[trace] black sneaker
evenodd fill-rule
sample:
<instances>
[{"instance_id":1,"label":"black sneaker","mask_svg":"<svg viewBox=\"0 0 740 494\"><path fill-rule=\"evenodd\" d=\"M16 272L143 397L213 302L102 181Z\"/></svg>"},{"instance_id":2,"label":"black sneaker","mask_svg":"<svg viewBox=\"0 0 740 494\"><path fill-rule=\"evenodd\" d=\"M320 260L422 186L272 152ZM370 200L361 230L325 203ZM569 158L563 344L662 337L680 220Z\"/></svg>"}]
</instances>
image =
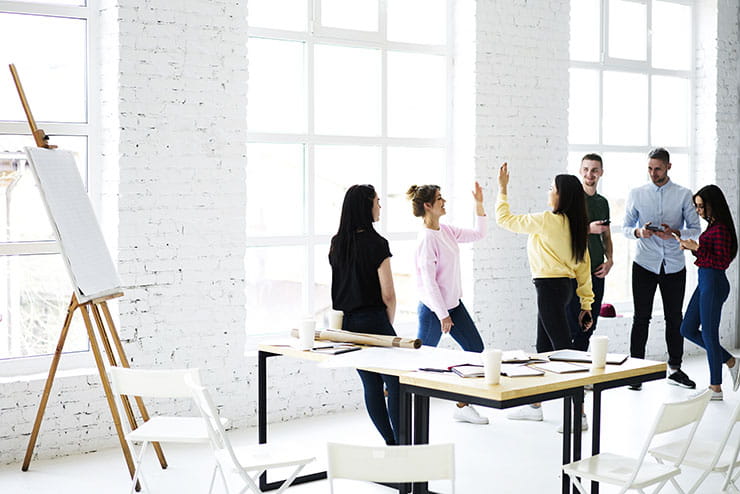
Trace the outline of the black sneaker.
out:
<instances>
[{"instance_id":1,"label":"black sneaker","mask_svg":"<svg viewBox=\"0 0 740 494\"><path fill-rule=\"evenodd\" d=\"M690 389L696 389L696 383L689 378L684 372L679 369L667 376L668 383Z\"/></svg>"},{"instance_id":2,"label":"black sneaker","mask_svg":"<svg viewBox=\"0 0 740 494\"><path fill-rule=\"evenodd\" d=\"M642 383L632 383L634 384L630 384L629 387L630 390L639 391L642 389Z\"/></svg>"}]
</instances>

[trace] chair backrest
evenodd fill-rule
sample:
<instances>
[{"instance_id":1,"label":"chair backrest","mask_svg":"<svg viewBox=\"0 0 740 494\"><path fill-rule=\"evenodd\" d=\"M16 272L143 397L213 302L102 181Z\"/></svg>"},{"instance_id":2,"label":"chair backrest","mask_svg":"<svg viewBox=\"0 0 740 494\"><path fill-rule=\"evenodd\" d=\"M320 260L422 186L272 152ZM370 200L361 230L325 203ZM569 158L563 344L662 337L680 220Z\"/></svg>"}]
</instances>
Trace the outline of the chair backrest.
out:
<instances>
[{"instance_id":1,"label":"chair backrest","mask_svg":"<svg viewBox=\"0 0 740 494\"><path fill-rule=\"evenodd\" d=\"M455 466L454 461L454 444L445 444L402 446L368 446L333 443L328 443L328 476L333 493L333 479L350 479L383 482L418 482L447 479L452 482L452 489L454 493Z\"/></svg>"},{"instance_id":2,"label":"chair backrest","mask_svg":"<svg viewBox=\"0 0 740 494\"><path fill-rule=\"evenodd\" d=\"M185 377L188 376L191 381L200 383L199 369L177 369L163 370L135 369L113 366L108 369L114 394L132 396L164 398L192 398L192 392L185 382Z\"/></svg>"},{"instance_id":3,"label":"chair backrest","mask_svg":"<svg viewBox=\"0 0 740 494\"><path fill-rule=\"evenodd\" d=\"M713 469L717 464L732 434L734 428L740 421L740 402L739 402L732 413L723 437L719 444L715 455L712 459L710 469ZM726 475L726 481L723 489L727 487L727 483L733 474L734 466L740 455L740 440L735 443L734 449L729 459L729 464L728 471Z\"/></svg>"},{"instance_id":4,"label":"chair backrest","mask_svg":"<svg viewBox=\"0 0 740 494\"><path fill-rule=\"evenodd\" d=\"M638 474L645 457L655 437L661 434L673 431L691 425L683 450L674 463L676 467L680 466L684 459L702 417L711 397L711 390L707 389L706 391L688 400L663 404L660 409L639 457L636 468L629 483L633 483Z\"/></svg>"}]
</instances>

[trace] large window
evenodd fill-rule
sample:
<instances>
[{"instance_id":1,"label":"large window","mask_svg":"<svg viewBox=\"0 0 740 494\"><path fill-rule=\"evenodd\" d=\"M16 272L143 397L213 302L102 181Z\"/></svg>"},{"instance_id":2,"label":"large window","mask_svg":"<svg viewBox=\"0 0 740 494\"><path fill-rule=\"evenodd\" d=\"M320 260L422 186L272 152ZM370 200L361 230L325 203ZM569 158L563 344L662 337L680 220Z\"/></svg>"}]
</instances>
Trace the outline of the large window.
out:
<instances>
[{"instance_id":1,"label":"large window","mask_svg":"<svg viewBox=\"0 0 740 494\"><path fill-rule=\"evenodd\" d=\"M44 3L28 1L0 2L0 143L0 359L47 354L54 351L73 289L55 242L47 214L23 152L23 147L35 145L8 67L10 63L15 64L38 127L44 129L56 146L75 152L83 179L88 183L88 157L91 153L93 123L91 119L90 50L92 8L82 0L51 0ZM65 347L66 351L87 350L87 338L79 316L74 319Z\"/></svg>"},{"instance_id":2,"label":"large window","mask_svg":"<svg viewBox=\"0 0 740 494\"><path fill-rule=\"evenodd\" d=\"M683 186L692 187L692 107L693 57L692 2L683 0L571 0L569 155L569 172L577 174L582 156L595 151L603 156L605 173L600 183L600 191L610 202L615 264L606 281L605 302L631 302L631 284L632 244L620 233L628 190L647 182L647 153L651 147L666 147L671 153L671 179Z\"/></svg>"},{"instance_id":3,"label":"large window","mask_svg":"<svg viewBox=\"0 0 740 494\"><path fill-rule=\"evenodd\" d=\"M392 262L398 300L397 329L414 331L417 298L413 275L413 251L419 220L411 215L404 193L410 184L437 183L450 192L452 43L451 0L251 0L249 8L248 154L247 165L247 272L248 334L256 334L293 328L305 313L322 323L331 304L328 247L332 234L336 232L344 192L351 184L372 183L379 192L382 209L378 230L391 242Z\"/></svg>"}]
</instances>

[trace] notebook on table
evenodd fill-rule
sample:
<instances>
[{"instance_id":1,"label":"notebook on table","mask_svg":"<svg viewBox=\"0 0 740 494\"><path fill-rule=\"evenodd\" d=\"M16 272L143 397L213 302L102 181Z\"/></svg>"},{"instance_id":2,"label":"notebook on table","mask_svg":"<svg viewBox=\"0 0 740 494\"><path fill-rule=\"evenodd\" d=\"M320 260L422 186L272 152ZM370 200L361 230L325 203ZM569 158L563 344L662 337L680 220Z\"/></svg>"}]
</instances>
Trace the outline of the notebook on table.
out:
<instances>
[{"instance_id":1,"label":"notebook on table","mask_svg":"<svg viewBox=\"0 0 740 494\"><path fill-rule=\"evenodd\" d=\"M584 372L589 370L589 368L585 366L568 362L556 361L552 361L550 362L536 364L532 366L537 369L549 372L560 374L579 372Z\"/></svg>"},{"instance_id":2,"label":"notebook on table","mask_svg":"<svg viewBox=\"0 0 740 494\"><path fill-rule=\"evenodd\" d=\"M587 352L575 350L561 350L555 352L548 357L550 361L578 362L585 363L592 363L591 353ZM607 353L606 358L606 364L612 364L619 365L625 362L630 357L626 354Z\"/></svg>"}]
</instances>

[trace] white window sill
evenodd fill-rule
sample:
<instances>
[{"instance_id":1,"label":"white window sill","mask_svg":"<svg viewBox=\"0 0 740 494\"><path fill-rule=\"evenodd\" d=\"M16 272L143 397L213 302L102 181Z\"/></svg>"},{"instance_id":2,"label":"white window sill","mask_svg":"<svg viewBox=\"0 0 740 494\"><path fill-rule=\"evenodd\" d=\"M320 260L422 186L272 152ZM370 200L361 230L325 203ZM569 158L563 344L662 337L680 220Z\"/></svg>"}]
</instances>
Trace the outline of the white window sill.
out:
<instances>
[{"instance_id":1,"label":"white window sill","mask_svg":"<svg viewBox=\"0 0 740 494\"><path fill-rule=\"evenodd\" d=\"M0 383L39 381L46 380L48 375L53 355L38 356L9 359L0 361ZM97 370L92 353L88 351L66 353L61 356L55 378L87 375L97 375Z\"/></svg>"}]
</instances>

